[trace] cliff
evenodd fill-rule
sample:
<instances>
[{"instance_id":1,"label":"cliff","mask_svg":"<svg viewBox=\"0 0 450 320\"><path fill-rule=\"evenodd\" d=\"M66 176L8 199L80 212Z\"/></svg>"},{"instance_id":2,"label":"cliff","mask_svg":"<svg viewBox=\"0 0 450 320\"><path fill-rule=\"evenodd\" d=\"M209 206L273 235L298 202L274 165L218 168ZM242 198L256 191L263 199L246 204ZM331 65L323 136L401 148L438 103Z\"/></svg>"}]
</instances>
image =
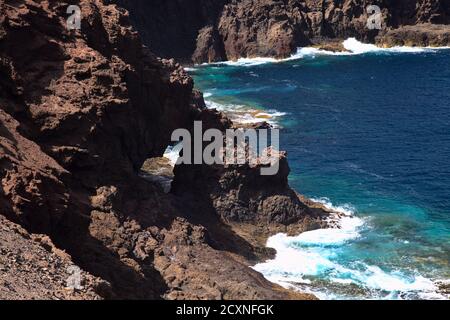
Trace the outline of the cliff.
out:
<instances>
[{"instance_id":1,"label":"cliff","mask_svg":"<svg viewBox=\"0 0 450 320\"><path fill-rule=\"evenodd\" d=\"M133 22L138 30L142 32L144 42L158 54L165 57L174 57L185 62L193 62L198 63L237 59L241 57L270 56L280 58L289 56L299 47L314 44L322 44L332 39L342 39L353 37L365 42L372 42L384 46L401 44L446 46L450 44L447 36L441 37L440 33L450 34L450 3L445 0L399 0L395 1L383 0L255 0L167 1L155 3L143 0L113 0L129 10ZM377 5L381 8L382 22L382 30L371 30L366 26L369 15L365 9L370 5ZM419 26L427 23L440 26L436 29ZM432 41L422 41L423 37ZM405 26L409 31L402 31Z\"/></svg>"},{"instance_id":2,"label":"cliff","mask_svg":"<svg viewBox=\"0 0 450 320\"><path fill-rule=\"evenodd\" d=\"M238 167L179 166L175 171L174 191L166 194L158 184L142 175L141 168L146 160L160 157L169 143L170 135L175 128L191 128L194 120L203 120L212 127L224 129L232 124L222 113L205 109L202 95L193 89L193 81L175 61L158 58L142 44L140 36L131 26L127 10L98 0L60 1L2 0L0 22L0 216L2 227L0 234L2 255L0 268L7 276L0 285L0 298L131 299L311 299L315 297L286 290L268 281L248 266L252 263L273 255L272 250L264 248L265 240L272 232L317 228L326 212L319 208L309 208L287 184L288 164L282 156L283 170L272 178L276 185L266 185L256 174L258 168ZM66 269L73 265L82 268L83 290L66 291ZM66 24L68 4L80 5L82 18L80 30L68 30Z\"/></svg>"},{"instance_id":3,"label":"cliff","mask_svg":"<svg viewBox=\"0 0 450 320\"><path fill-rule=\"evenodd\" d=\"M140 168L164 165L159 159L168 145L172 131L177 128L192 129L193 120L201 120L209 127L223 130L236 125L219 112L206 109L201 93L195 90L193 80L172 57L185 62L215 61L250 56L286 57L299 47L353 36L382 45L448 45L450 6L445 0L371 1L383 9L384 28L380 31L367 29L365 8L369 1L293 0L254 0L106 1L96 0L62 1L0 0L0 251L0 271L6 275L0 284L0 298L99 299L314 299L312 296L286 290L268 281L248 266L275 253L264 246L268 236L280 231L292 234L322 226L329 212L299 196L288 184L289 168L285 153L279 153L280 171L276 176L260 177L258 166L179 165L173 170L173 190L166 194L158 183L144 175ZM69 4L81 6L81 30L68 30L66 9ZM66 290L68 268L80 266L83 290Z\"/></svg>"}]
</instances>

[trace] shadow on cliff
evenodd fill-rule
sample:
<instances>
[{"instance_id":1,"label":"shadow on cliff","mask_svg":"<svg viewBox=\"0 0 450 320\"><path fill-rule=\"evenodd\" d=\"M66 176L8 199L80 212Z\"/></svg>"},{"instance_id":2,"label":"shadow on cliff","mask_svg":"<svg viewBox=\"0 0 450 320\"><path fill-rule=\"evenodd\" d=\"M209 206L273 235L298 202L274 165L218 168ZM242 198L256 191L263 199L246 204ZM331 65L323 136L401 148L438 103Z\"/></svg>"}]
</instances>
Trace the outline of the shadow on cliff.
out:
<instances>
[{"instance_id":1,"label":"shadow on cliff","mask_svg":"<svg viewBox=\"0 0 450 320\"><path fill-rule=\"evenodd\" d=\"M224 251L228 251L244 257L251 262L260 260L259 258L255 253L255 248L246 240L234 232L231 227L222 221L220 215L214 207L212 201L199 196L188 195L180 196L178 202L179 209L184 213L184 217L192 224L204 226L208 231L211 247L217 250Z\"/></svg>"},{"instance_id":2,"label":"shadow on cliff","mask_svg":"<svg viewBox=\"0 0 450 320\"><path fill-rule=\"evenodd\" d=\"M140 177L131 183L132 187L133 197L128 192L128 202L122 210L124 219L128 218L133 219L139 223L140 227L144 230L151 227L156 226L160 229L170 230L174 221L178 218L184 218L189 223L193 225L200 225L206 228L208 233L207 242L213 249L234 253L244 257L250 261L257 261L259 257L255 253L255 248L246 240L234 232L231 227L222 220L207 192L202 192L202 190L187 192L184 190L180 190L166 194L161 190L157 183L148 181ZM129 199L134 197L134 201Z\"/></svg>"},{"instance_id":3,"label":"shadow on cliff","mask_svg":"<svg viewBox=\"0 0 450 320\"><path fill-rule=\"evenodd\" d=\"M108 244L92 236L90 228L92 227L91 207L82 204L89 202L89 197L85 194L81 195L77 194L77 203L73 202L74 210L68 210L64 218L55 230L52 239L56 244L67 251L72 257L74 262L84 270L95 276L99 277L109 282L110 285L100 285L96 290L104 299L119 299L134 300L149 299L154 300L162 299L163 294L167 291L167 287L159 272L154 269L152 260L150 257L144 261L137 262L136 260L120 257L118 253L107 247ZM109 230L105 229L104 232L109 232L114 236L120 237L122 234L114 234L115 230ZM136 266L139 271L141 272L136 272ZM129 265L124 261L129 261Z\"/></svg>"}]
</instances>

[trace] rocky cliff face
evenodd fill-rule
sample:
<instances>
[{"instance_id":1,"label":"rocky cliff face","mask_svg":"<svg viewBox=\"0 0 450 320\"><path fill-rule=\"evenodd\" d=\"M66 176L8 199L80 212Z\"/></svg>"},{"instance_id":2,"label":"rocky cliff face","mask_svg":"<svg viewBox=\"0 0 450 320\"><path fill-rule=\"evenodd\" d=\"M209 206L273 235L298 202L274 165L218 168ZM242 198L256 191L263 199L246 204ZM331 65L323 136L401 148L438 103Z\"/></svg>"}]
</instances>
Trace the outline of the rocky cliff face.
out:
<instances>
[{"instance_id":1,"label":"rocky cliff face","mask_svg":"<svg viewBox=\"0 0 450 320\"><path fill-rule=\"evenodd\" d=\"M0 284L0 298L145 299L309 299L314 297L288 291L267 281L247 265L274 254L263 245L269 235L280 231L294 233L321 226L326 210L303 199L290 188L287 181L289 169L284 153L280 153L281 169L276 176L260 177L258 167L240 166L176 166L172 193L165 194L159 185L140 174L140 169L146 159L162 156L174 128L191 128L194 120L202 120L207 126L224 130L234 125L223 114L206 108L201 94L193 89L193 81L174 60L158 58L151 50L163 56L202 62L258 55L287 56L297 47L319 39L354 36L372 41L377 35L364 29L364 2L344 1L201 0L163 1L103 1L97 0L63 1L0 0L0 251L0 270L8 276ZM448 40L447 28L429 23L449 23L449 4L444 1L380 1L386 24L393 27L378 35L378 42L387 45L415 43L437 45ZM74 265L82 268L83 291L66 291L67 268ZM81 7L81 30L67 30L66 10L69 3ZM131 9L131 21L139 29L148 48L143 45L140 36L131 25L128 13L121 6Z\"/></svg>"},{"instance_id":2,"label":"rocky cliff face","mask_svg":"<svg viewBox=\"0 0 450 320\"><path fill-rule=\"evenodd\" d=\"M400 27L426 23L449 25L450 21L450 3L444 0L400 0L396 1L380 0L347 0L343 1L331 0L241 0L181 1L166 1L162 4L156 4L143 0L131 1L121 0L117 1L129 10L136 27L144 33L144 42L157 53L166 56L174 56L185 61L192 61L197 63L236 59L240 57L268 56L285 57L293 53L297 47L320 43L329 39L341 39L349 37L356 37L360 40L368 42L378 42L383 45L389 45L389 31ZM369 5L378 5L382 11L383 25L381 30L370 30L366 25L369 15L366 10ZM420 28L415 31L428 38L441 39L430 43L438 45L448 45L448 38L436 36L433 29ZM417 36L409 37L410 33L396 33L397 37L402 34L404 42L416 45L422 45ZM380 34L385 35L381 40L375 38ZM445 27L445 32L450 33L449 27Z\"/></svg>"},{"instance_id":3,"label":"rocky cliff face","mask_svg":"<svg viewBox=\"0 0 450 320\"><path fill-rule=\"evenodd\" d=\"M115 288L111 295L127 297L158 297L161 285L151 278L151 271L139 271L117 257L112 249L95 237L96 220L92 218L97 193L113 190L118 197L127 190L137 176L135 172L146 158L161 154L167 145L172 129L189 125L191 110L192 81L175 62L160 60L144 49L137 34L129 25L126 12L113 6L105 6L101 1L80 1L83 19L80 31L69 31L66 27L66 11L68 3L53 1L36 3L31 1L1 1L2 18L0 27L1 79L1 167L0 212L31 231L50 235L58 245L70 251L77 263L112 283Z\"/></svg>"},{"instance_id":4,"label":"rocky cliff face","mask_svg":"<svg viewBox=\"0 0 450 320\"><path fill-rule=\"evenodd\" d=\"M21 298L42 297L32 292L47 290L44 298L64 297L64 272L55 271L56 265L68 266L75 264L83 269L85 291L69 296L73 298L100 298L155 299L164 298L217 299L221 298L256 299L313 298L285 290L269 282L248 266L251 262L274 253L263 247L270 230L263 231L258 239L246 232L226 221L253 223L280 230L293 223L301 227L313 227L320 214L308 210L287 184L287 162L276 180L280 188L253 185L255 171L250 168L202 168L204 174L194 183L200 190L214 186L210 193L192 192L193 181L188 178L198 169L191 166L176 169L177 193L165 194L157 184L140 176L140 168L146 159L161 156L174 128L191 128L193 120L200 119L219 129L227 128L232 124L223 114L205 109L202 95L193 89L193 81L175 61L158 58L142 45L140 37L130 24L126 10L99 0L61 1L2 0L0 22L0 212L2 223L0 249L9 254L0 260L0 265L15 282L0 285L0 298ZM68 30L66 24L68 4L77 4L82 10L81 30ZM231 194L240 204L234 208L223 200ZM47 259L46 270L38 270L33 261ZM63 248L68 254L55 257L55 251ZM27 254L30 263L15 258ZM38 279L41 275L50 279L44 283ZM33 275L26 280L23 269ZM313 223L302 223L308 216Z\"/></svg>"},{"instance_id":5,"label":"rocky cliff face","mask_svg":"<svg viewBox=\"0 0 450 320\"><path fill-rule=\"evenodd\" d=\"M69 32L65 26L67 3L48 2L48 7L30 2L19 3L2 1L2 12L7 12L2 21L0 44L2 75L2 116L7 124L3 130L8 131L13 139L9 161L19 163L25 159L29 161L32 168L41 167L41 172L54 182L52 199L39 199L43 203L51 203L54 212L62 212L72 196L63 186L71 181L70 172L74 170L81 173L77 177L80 187L88 188L121 180L123 176L134 172L146 158L161 154L167 146L172 129L188 126L191 109L192 81L176 63L168 61L159 60L142 47L137 33L128 25L126 13L113 7L98 5L89 1L80 3L84 17L80 32ZM27 201L22 201L20 181L16 181L14 173L21 170L12 165L5 183L13 186L9 193L14 199L14 206L22 221L35 220L41 223L37 231L49 232L54 224L53 217L42 217L39 207L31 208ZM14 141L22 138L34 141L22 151ZM48 188L49 183L38 183L46 177L30 177L28 183L34 178L36 191L42 186ZM32 148L36 149L32 158L26 158L26 153ZM48 192L36 192L43 195Z\"/></svg>"},{"instance_id":6,"label":"rocky cliff face","mask_svg":"<svg viewBox=\"0 0 450 320\"><path fill-rule=\"evenodd\" d=\"M108 0L108 2L117 4L129 10L132 21L136 28L140 33L145 44L150 47L152 51L165 58L174 58L178 60L185 60L193 54L196 49L196 40L199 33L203 28L214 25L224 6L229 0L192 0L170 1L124 0Z\"/></svg>"}]
</instances>

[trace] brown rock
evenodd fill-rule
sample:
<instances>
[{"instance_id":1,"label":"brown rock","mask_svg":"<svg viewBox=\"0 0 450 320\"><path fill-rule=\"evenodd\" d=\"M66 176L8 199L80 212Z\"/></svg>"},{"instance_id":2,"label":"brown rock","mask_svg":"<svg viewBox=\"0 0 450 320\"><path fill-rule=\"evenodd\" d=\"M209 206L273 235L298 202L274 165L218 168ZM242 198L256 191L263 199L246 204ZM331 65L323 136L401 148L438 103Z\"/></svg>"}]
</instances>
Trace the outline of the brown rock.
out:
<instances>
[{"instance_id":1,"label":"brown rock","mask_svg":"<svg viewBox=\"0 0 450 320\"><path fill-rule=\"evenodd\" d=\"M197 43L195 52L193 53L192 60L195 63L201 63L206 62L210 63L225 60L226 58L221 37L217 29L211 26L207 26L199 31L197 39Z\"/></svg>"},{"instance_id":2,"label":"brown rock","mask_svg":"<svg viewBox=\"0 0 450 320\"><path fill-rule=\"evenodd\" d=\"M173 184L173 189L176 194L194 193L197 198L202 199L225 221L234 222L258 222L268 224L272 223L286 225L298 222L306 216L317 216L315 212L310 211L308 207L301 201L296 193L288 186L288 176L290 171L285 153L279 153L279 172L275 175L262 176L260 170L264 164L253 166L248 164L242 165L215 165L211 166L201 165L179 165L175 167L175 178Z\"/></svg>"},{"instance_id":3,"label":"brown rock","mask_svg":"<svg viewBox=\"0 0 450 320\"><path fill-rule=\"evenodd\" d=\"M286 57L295 52L297 48L319 42L354 37L365 42L374 42L380 30L370 30L366 24L369 15L366 10L369 5L378 5L382 11L382 32L400 27L425 23L450 24L450 3L445 0L404 0L394 1L380 0L342 1L320 0L208 0L189 0L173 2L166 4L156 4L143 0L132 1L115 0L131 11L131 17L138 30L143 33L144 42L158 54L165 56L174 56L184 61L197 63L221 60L234 60L242 57L271 56L279 58ZM418 37L411 33L404 33L404 43L413 42ZM433 43L443 45L447 42L439 42L437 37Z\"/></svg>"},{"instance_id":4,"label":"brown rock","mask_svg":"<svg viewBox=\"0 0 450 320\"><path fill-rule=\"evenodd\" d=\"M450 46L450 25L419 24L412 26L405 26L395 29L391 29L386 31L376 38L376 40L378 45L383 47L404 46L438 47L443 46Z\"/></svg>"},{"instance_id":5,"label":"brown rock","mask_svg":"<svg viewBox=\"0 0 450 320\"><path fill-rule=\"evenodd\" d=\"M298 295L274 285L250 268L250 258L255 259L265 252L231 230L204 198L209 193L199 194L185 193L180 196L163 193L158 186L139 175L145 159L160 157L169 143L171 133L176 128L191 128L193 119L203 119L206 127L228 128L233 124L222 113L206 110L201 94L193 90L193 81L173 59L159 59L143 46L138 35L130 25L127 12L113 5L107 5L102 1L83 0L78 2L82 10L82 25L79 31L68 31L65 22L67 2L49 0L37 2L0 1L0 137L0 211L1 225L8 225L11 219L26 229L16 233L13 226L0 235L2 248L7 241L6 255L7 278L0 286L0 296L10 299L25 298L98 299L225 298L271 299L312 297ZM233 209L233 214L247 221L246 212L259 219L289 221L298 202L287 188L284 174L277 182L282 189L279 193L262 190L260 194L252 195L256 187L250 187L250 181L257 178L251 170L243 168L236 171L235 183L245 186L244 191L252 202L260 204L263 209L259 214L248 202ZM61 293L61 274L51 261L60 258L64 267L74 261L96 285L86 285L95 291ZM216 178L213 167L204 172L214 176L203 176L201 188L218 187ZM232 194L235 188L231 185L222 189L212 189L219 200L222 191ZM32 264L21 262L23 252ZM279 213L276 205L278 201L284 205ZM222 207L214 203L222 211L229 203Z\"/></svg>"},{"instance_id":6,"label":"brown rock","mask_svg":"<svg viewBox=\"0 0 450 320\"><path fill-rule=\"evenodd\" d=\"M70 270L76 266L68 254L56 248L52 242L47 236L34 234L30 234L20 226L11 222L0 215L0 298L1 300L19 299L72 300L101 299L99 292L109 285L105 282L80 269L80 280L81 289L74 290L66 287L69 278L72 274Z\"/></svg>"}]
</instances>

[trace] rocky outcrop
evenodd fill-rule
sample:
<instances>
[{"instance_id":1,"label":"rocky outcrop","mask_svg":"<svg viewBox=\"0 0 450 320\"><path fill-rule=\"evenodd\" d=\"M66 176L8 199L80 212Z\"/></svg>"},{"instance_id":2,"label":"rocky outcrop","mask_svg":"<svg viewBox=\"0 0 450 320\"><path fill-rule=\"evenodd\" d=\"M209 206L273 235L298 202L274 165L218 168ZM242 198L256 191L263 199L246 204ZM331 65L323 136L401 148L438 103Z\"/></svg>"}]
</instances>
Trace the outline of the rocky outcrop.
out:
<instances>
[{"instance_id":1,"label":"rocky outcrop","mask_svg":"<svg viewBox=\"0 0 450 320\"><path fill-rule=\"evenodd\" d=\"M82 10L81 31L71 31L66 28L66 11L68 3L58 1L32 2L1 1L2 14L0 29L0 44L2 80L1 87L1 169L0 208L2 214L26 227L29 231L49 235L57 245L71 253L77 264L111 283L113 290L109 298L159 298L163 289L162 281L153 267L143 270L138 269L139 263L124 259L98 237L98 212L96 196L110 192L107 198L121 199L139 179L137 172L145 159L162 154L169 141L172 129L189 125L192 111L192 81L175 62L156 58L142 46L138 35L128 24L126 11L113 6L106 6L100 1L81 1L77 3ZM151 190L152 186L143 185Z\"/></svg>"},{"instance_id":2,"label":"rocky outcrop","mask_svg":"<svg viewBox=\"0 0 450 320\"><path fill-rule=\"evenodd\" d=\"M247 234L240 234L226 222L229 203L224 206L220 197L233 194L235 189L242 185L249 202L233 209L232 215L249 222L260 221L266 224L288 223L308 214L285 181L286 171L279 178L280 194L253 186L246 179L258 179L251 168L234 168L227 174L225 169L217 176L214 168L206 169L202 189L217 185L227 176L230 185L223 189L214 189L215 200L210 202L208 193L193 193L187 188L180 188L176 194L166 193L154 182L142 175L141 168L147 158L159 158L169 143L171 133L176 128L191 128L194 119L204 120L205 125L223 130L232 126L231 121L219 112L207 110L201 94L193 89L193 81L174 60L160 59L143 46L139 34L130 26L128 13L119 7L96 0L70 1L81 7L81 30L68 30L66 24L68 2L50 0L41 2L2 0L0 4L0 204L1 225L19 225L25 229L17 234L16 227L2 228L0 247L8 253L0 262L7 267L7 275L17 283L17 288L0 282L0 298L9 298L157 299L194 298L275 299L302 298L309 299L314 297L291 292L269 282L248 266L260 257L271 256L273 252ZM82 268L88 290L71 295L61 293L64 274L55 270L54 262L65 266L72 263ZM31 264L17 264L13 259L27 253ZM52 255L57 248L68 252L61 261ZM44 252L29 239L45 239ZM40 270L35 262L41 258L47 261ZM28 282L22 269L34 273ZM266 203L260 209L253 205L262 201ZM175 173L175 179L182 179L183 173ZM16 241L27 250L11 245ZM283 211L278 212L277 203L282 204ZM49 282L38 281L40 275Z\"/></svg>"},{"instance_id":3,"label":"rocky outcrop","mask_svg":"<svg viewBox=\"0 0 450 320\"><path fill-rule=\"evenodd\" d=\"M3 110L0 110L0 174L1 178L0 199L0 212L10 218L19 222L35 232L49 232L53 225L57 224L67 209L70 197L67 189L62 180L67 176L68 172L52 158L43 152L39 145L21 135L19 131L19 122Z\"/></svg>"},{"instance_id":4,"label":"rocky outcrop","mask_svg":"<svg viewBox=\"0 0 450 320\"><path fill-rule=\"evenodd\" d=\"M261 164L253 166L249 164L243 165L180 165L175 167L175 179L173 183L173 189L176 194L194 193L197 199L205 199L219 216L226 221L235 222L288 225L298 222L306 217L312 217L316 215L300 199L296 193L288 185L289 166L284 152L278 154L279 169L277 175L261 175L260 169L267 165Z\"/></svg>"},{"instance_id":5,"label":"rocky outcrop","mask_svg":"<svg viewBox=\"0 0 450 320\"><path fill-rule=\"evenodd\" d=\"M192 61L196 63L208 62L209 63L223 61L227 58L225 52L219 31L215 27L211 26L207 26L199 31L196 41L197 45L195 50L192 56Z\"/></svg>"},{"instance_id":6,"label":"rocky outcrop","mask_svg":"<svg viewBox=\"0 0 450 320\"><path fill-rule=\"evenodd\" d=\"M0 101L5 119L10 119L4 130L8 130L12 138L20 134L24 139L28 138L38 144L33 151L27 146L25 151L34 155L29 160L33 166L44 166L47 175L55 177L52 200L41 199L41 203L52 203L53 217L44 217L39 208L31 208L19 191L24 189L14 175L19 169L11 165L5 175L10 179L14 189L7 192L22 222L34 226L38 232L52 232L52 228L57 222L56 217L64 213L72 195L63 187L72 180L68 172L77 171L77 182L80 187L92 188L102 184L114 183L139 168L145 159L161 154L167 145L173 129L189 125L190 104L193 84L191 78L173 61L159 60L142 47L137 34L126 22L126 13L111 6L97 5L91 1L80 2L83 18L80 32L70 32L65 26L67 4L50 1L47 7L30 2L20 5L7 1L1 4L7 15L1 26L0 50L6 83L1 88L3 93ZM51 187L41 176L33 178L43 183L34 183L37 194L44 195L49 193L39 189ZM20 212L25 210L34 216L29 216ZM23 184L30 184L31 178Z\"/></svg>"},{"instance_id":7,"label":"rocky outcrop","mask_svg":"<svg viewBox=\"0 0 450 320\"><path fill-rule=\"evenodd\" d=\"M412 25L425 23L440 24L450 24L450 2L443 0L404 0L400 1L385 1L381 3L389 9L388 20L388 25L394 29L403 25Z\"/></svg>"},{"instance_id":8,"label":"rocky outcrop","mask_svg":"<svg viewBox=\"0 0 450 320\"><path fill-rule=\"evenodd\" d=\"M334 39L330 47L338 47L336 39L352 36L384 46L403 45L448 45L448 25L450 14L448 2L422 0L369 2L381 6L385 30L369 32L365 26L367 1L271 0L196 0L151 2L83 0L69 3L79 5L82 11L81 30L67 30L67 2L49 0L41 2L2 0L0 4L0 152L0 268L5 276L0 281L0 298L95 299L310 299L315 297L286 290L268 281L248 266L275 253L264 246L268 236L280 231L294 234L323 226L327 210L299 196L288 184L289 167L284 153L279 153L280 169L275 176L260 176L260 166L178 165L174 172L164 171L174 184L170 193L147 175L168 167L160 158L168 145L172 131L177 128L192 128L193 120L202 120L205 128L225 129L238 126L220 112L206 109L202 94L193 89L193 80L171 56L187 61L208 62L258 55L288 56L300 45L319 45L329 38ZM67 268L74 265L82 268L83 291L66 290ZM131 25L130 19L142 33L143 40ZM131 15L125 10L110 2L117 3L131 10ZM152 50L165 57L159 59Z\"/></svg>"},{"instance_id":9,"label":"rocky outcrop","mask_svg":"<svg viewBox=\"0 0 450 320\"><path fill-rule=\"evenodd\" d=\"M327 0L252 0L166 1L161 5L142 0L134 1L116 0L130 11L135 25L144 35L144 42L157 53L166 56L174 56L185 62L209 62L221 60L232 60L242 57L271 56L279 58L291 55L298 47L327 42L331 39L342 39L353 37L366 42L375 42L377 35L405 26L427 23L446 25L450 23L450 4L444 0L401 0L397 1L379 0L347 0L343 1ZM380 6L382 19L382 30L368 29L367 24L369 15L366 8L371 5ZM396 32L396 37L402 37L403 42L418 46L423 43L413 32ZM432 27L427 32L429 38L433 38L432 44L444 46L449 44L447 38L434 35Z\"/></svg>"},{"instance_id":10,"label":"rocky outcrop","mask_svg":"<svg viewBox=\"0 0 450 320\"><path fill-rule=\"evenodd\" d=\"M377 45L383 47L406 46L436 47L441 46L446 46L450 45L450 25L419 24L412 26L403 26L396 29L391 29L384 32L377 36L376 41Z\"/></svg>"},{"instance_id":11,"label":"rocky outcrop","mask_svg":"<svg viewBox=\"0 0 450 320\"><path fill-rule=\"evenodd\" d=\"M223 240L230 244L230 230L219 230L220 222L215 227L210 228L208 233L204 227L189 225L185 219L176 219L169 230L164 230L162 234L164 238L163 243L156 251L154 263L157 269L165 280L169 288L164 296L167 299L214 299L219 300L226 299L239 300L244 299L248 300L271 299L315 299L314 296L286 290L269 282L260 274L248 267L248 262L240 258L242 248L234 252L229 246L226 250L217 250L213 239L208 239L213 232L217 232L215 241ZM218 238L222 231L224 238ZM237 238L237 234L232 236Z\"/></svg>"},{"instance_id":12,"label":"rocky outcrop","mask_svg":"<svg viewBox=\"0 0 450 320\"><path fill-rule=\"evenodd\" d=\"M265 56L285 57L291 54L295 49L297 44L302 42L306 43L306 39L304 39L295 27L301 21L300 12L282 2L276 1L243 1L239 2L233 2L225 7L219 22L219 29L222 36L226 53L228 59L234 60L240 57Z\"/></svg>"},{"instance_id":13,"label":"rocky outcrop","mask_svg":"<svg viewBox=\"0 0 450 320\"><path fill-rule=\"evenodd\" d=\"M288 178L290 170L285 152L279 152L269 147L267 155L263 155L243 165L231 164L200 165L184 164L177 164L174 169L174 179L172 183L172 193L179 199L186 211L186 216L191 222L204 224L209 232L210 244L214 247L228 252L239 253L239 260L244 259L246 264L255 263L273 256L273 250L265 247L268 237L277 233L284 232L292 235L326 226L331 213L327 209L307 200L291 189L288 183ZM197 120L201 120L203 131L214 128L224 131L231 128L243 130L238 122L233 123L220 112L213 109L204 109L197 115ZM261 168L277 164L278 169L274 175L261 175ZM262 124L258 124L264 129L271 128ZM204 143L204 149L208 143Z\"/></svg>"},{"instance_id":14,"label":"rocky outcrop","mask_svg":"<svg viewBox=\"0 0 450 320\"><path fill-rule=\"evenodd\" d=\"M199 41L206 44L210 43L208 39L210 36L215 37L213 33L208 32L207 27L215 25L217 18L224 6L230 0L192 0L170 1L126 0L107 0L111 3L115 3L129 11L133 24L140 33L145 44L154 52L159 56L166 58L174 58L181 62L191 58L196 49L196 43L199 33L203 34Z\"/></svg>"}]
</instances>

